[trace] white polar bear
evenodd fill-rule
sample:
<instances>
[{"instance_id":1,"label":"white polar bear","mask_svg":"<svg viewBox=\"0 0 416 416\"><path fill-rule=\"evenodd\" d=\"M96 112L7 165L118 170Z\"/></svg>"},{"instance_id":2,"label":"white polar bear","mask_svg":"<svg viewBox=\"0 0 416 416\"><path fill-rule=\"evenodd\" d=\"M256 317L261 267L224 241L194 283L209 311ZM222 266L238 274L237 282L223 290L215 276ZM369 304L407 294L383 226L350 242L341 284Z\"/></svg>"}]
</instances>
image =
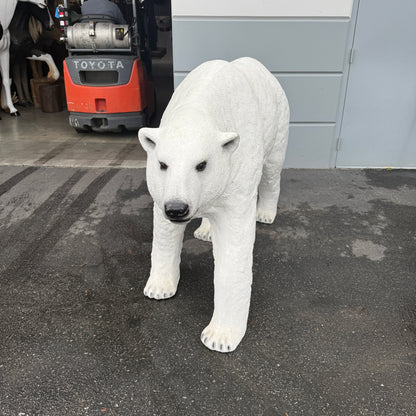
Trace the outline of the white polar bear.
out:
<instances>
[{"instance_id":1,"label":"white polar bear","mask_svg":"<svg viewBox=\"0 0 416 416\"><path fill-rule=\"evenodd\" d=\"M202 225L194 234L204 239L212 239L215 263L214 282L214 311L211 321L202 333L201 340L210 349L222 352L234 351L246 332L252 284L252 255L255 236L255 221L270 223L275 219L280 188L280 176L287 146L289 126L289 107L285 93L275 77L259 62L250 58L242 58L231 62L217 60L204 63L191 72L175 91L163 115L159 128L142 128L139 132L140 142L148 154L147 165L147 180L149 191L154 200L154 223L151 272L143 293L149 298L164 299L174 296L177 289L183 236L186 225L192 218L203 217Z\"/></svg>"}]
</instances>

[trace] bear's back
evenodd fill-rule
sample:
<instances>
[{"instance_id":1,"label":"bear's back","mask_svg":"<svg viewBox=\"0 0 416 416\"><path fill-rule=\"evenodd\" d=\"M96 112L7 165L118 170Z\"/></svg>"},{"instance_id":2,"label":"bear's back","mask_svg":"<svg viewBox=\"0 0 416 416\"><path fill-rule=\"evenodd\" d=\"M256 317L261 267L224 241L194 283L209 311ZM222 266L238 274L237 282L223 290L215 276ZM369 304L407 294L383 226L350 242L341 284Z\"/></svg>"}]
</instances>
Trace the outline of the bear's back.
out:
<instances>
[{"instance_id":1,"label":"bear's back","mask_svg":"<svg viewBox=\"0 0 416 416\"><path fill-rule=\"evenodd\" d=\"M202 64L189 73L175 91L162 118L162 122L167 122L179 108L183 109L187 107L198 108L210 114L217 122L220 128L226 127L231 128L235 126L224 126L228 121L243 122L248 119L267 117L274 112L283 91L275 77L256 59L244 57L231 62L220 60L209 61Z\"/></svg>"}]
</instances>

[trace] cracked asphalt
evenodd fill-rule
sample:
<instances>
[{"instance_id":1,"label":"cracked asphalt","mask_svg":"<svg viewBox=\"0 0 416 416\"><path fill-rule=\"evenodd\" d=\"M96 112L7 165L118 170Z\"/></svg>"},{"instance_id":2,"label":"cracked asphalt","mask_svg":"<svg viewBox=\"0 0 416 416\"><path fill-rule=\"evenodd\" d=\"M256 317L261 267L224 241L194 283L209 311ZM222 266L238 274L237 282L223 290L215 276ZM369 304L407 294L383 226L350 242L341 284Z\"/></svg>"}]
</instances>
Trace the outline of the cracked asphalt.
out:
<instances>
[{"instance_id":1,"label":"cracked asphalt","mask_svg":"<svg viewBox=\"0 0 416 416\"><path fill-rule=\"evenodd\" d=\"M98 168L63 168L39 166L0 166L0 416L163 415L261 415L269 416L322 415L415 416L416 410L416 171L284 170L277 221L272 225L258 224L254 258L254 279L251 309L246 337L234 353L220 354L207 350L198 338L210 318L213 306L213 262L210 243L194 240L192 233L199 223L191 222L186 233L181 268L181 280L176 297L165 301L151 301L141 294L149 272L152 234L152 202L146 187L144 169Z\"/></svg>"}]
</instances>

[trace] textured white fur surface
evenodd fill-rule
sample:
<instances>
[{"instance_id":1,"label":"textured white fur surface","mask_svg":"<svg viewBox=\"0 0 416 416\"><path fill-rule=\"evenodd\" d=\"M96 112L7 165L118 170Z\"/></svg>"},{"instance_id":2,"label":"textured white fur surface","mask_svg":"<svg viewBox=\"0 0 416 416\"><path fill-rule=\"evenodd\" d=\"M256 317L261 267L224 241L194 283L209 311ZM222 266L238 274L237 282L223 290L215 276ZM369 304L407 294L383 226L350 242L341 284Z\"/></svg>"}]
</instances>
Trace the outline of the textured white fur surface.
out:
<instances>
[{"instance_id":1,"label":"textured white fur surface","mask_svg":"<svg viewBox=\"0 0 416 416\"><path fill-rule=\"evenodd\" d=\"M214 278L214 311L210 324L202 331L201 340L210 349L223 352L234 351L246 332L252 284L252 259L256 220L270 224L275 218L280 188L280 176L287 145L289 125L289 107L285 93L276 79L261 63L251 58L241 58L230 63L218 60L204 63L191 72L175 91L163 115L159 128L142 128L139 132L140 142L148 154L147 167L147 180L149 191L154 200L154 228L151 272L143 293L150 298L163 299L173 296L177 291L181 248L186 222L174 223L167 218L164 205L172 201L184 203L190 208L182 221L201 216L204 220L194 236L206 240L212 240L215 263ZM196 168L206 161L205 169Z\"/></svg>"}]
</instances>

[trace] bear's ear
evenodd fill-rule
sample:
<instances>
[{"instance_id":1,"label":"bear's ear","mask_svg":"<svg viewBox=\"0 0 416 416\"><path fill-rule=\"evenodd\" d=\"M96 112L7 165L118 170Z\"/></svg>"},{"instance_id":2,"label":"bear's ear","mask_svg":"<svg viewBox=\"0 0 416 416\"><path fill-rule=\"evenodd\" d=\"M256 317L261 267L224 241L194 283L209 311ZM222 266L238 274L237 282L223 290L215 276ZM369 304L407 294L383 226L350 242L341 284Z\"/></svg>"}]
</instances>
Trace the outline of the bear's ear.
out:
<instances>
[{"instance_id":1,"label":"bear's ear","mask_svg":"<svg viewBox=\"0 0 416 416\"><path fill-rule=\"evenodd\" d=\"M231 153L233 153L238 147L240 139L240 137L237 133L233 132L228 132L226 133L221 133L220 142L223 149Z\"/></svg>"},{"instance_id":2,"label":"bear's ear","mask_svg":"<svg viewBox=\"0 0 416 416\"><path fill-rule=\"evenodd\" d=\"M158 139L158 128L150 128L144 127L146 128L141 128L138 133L139 140L142 146L146 152L149 152L153 150L156 146Z\"/></svg>"}]
</instances>

